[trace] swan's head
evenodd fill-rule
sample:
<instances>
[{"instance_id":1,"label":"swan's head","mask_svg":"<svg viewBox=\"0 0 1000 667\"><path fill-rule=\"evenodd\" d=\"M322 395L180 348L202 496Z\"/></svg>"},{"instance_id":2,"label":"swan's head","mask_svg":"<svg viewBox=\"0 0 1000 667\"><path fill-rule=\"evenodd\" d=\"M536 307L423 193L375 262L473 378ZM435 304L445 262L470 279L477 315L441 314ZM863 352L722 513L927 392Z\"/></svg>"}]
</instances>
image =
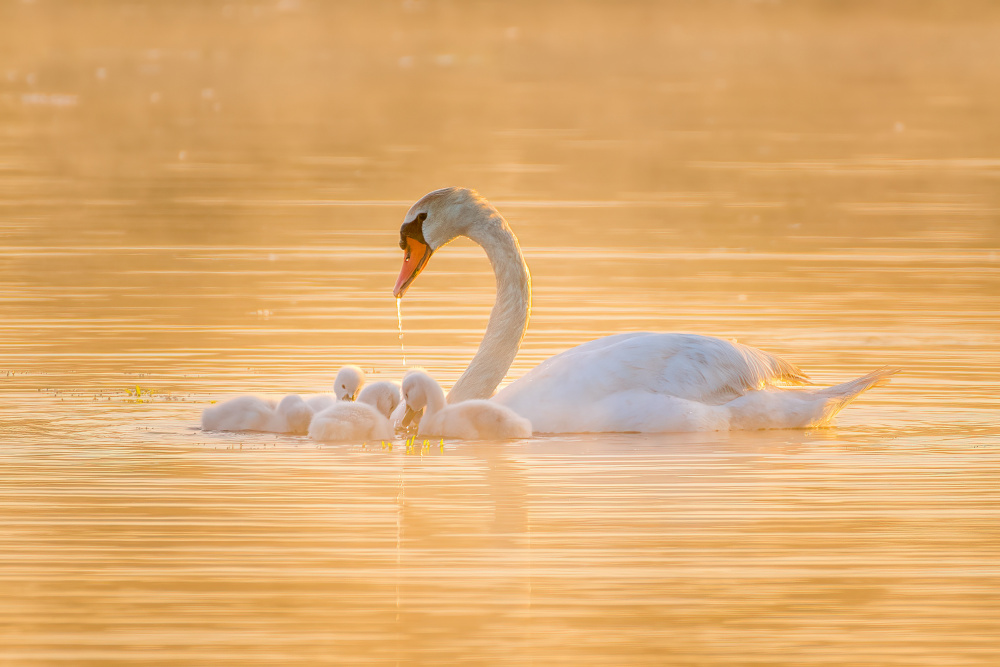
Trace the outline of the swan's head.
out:
<instances>
[{"instance_id":1,"label":"swan's head","mask_svg":"<svg viewBox=\"0 0 1000 667\"><path fill-rule=\"evenodd\" d=\"M334 385L334 390L337 400L343 400L352 401L356 399L365 382L365 375L361 368L353 365L348 365L341 368L336 377Z\"/></svg>"},{"instance_id":2,"label":"swan's head","mask_svg":"<svg viewBox=\"0 0 1000 667\"><path fill-rule=\"evenodd\" d=\"M440 405L444 403L444 395L440 385L423 370L412 369L404 375L401 387L402 399L406 405L406 413L402 422L402 427L407 427L429 403L433 402Z\"/></svg>"},{"instance_id":3,"label":"swan's head","mask_svg":"<svg viewBox=\"0 0 1000 667\"><path fill-rule=\"evenodd\" d=\"M450 187L433 191L424 196L409 209L400 230L400 246L404 253L404 261L393 294L398 298L402 297L409 286L423 269L434 251L460 236L473 236L475 227L498 220L497 224L504 224L495 209L475 191L467 188Z\"/></svg>"}]
</instances>

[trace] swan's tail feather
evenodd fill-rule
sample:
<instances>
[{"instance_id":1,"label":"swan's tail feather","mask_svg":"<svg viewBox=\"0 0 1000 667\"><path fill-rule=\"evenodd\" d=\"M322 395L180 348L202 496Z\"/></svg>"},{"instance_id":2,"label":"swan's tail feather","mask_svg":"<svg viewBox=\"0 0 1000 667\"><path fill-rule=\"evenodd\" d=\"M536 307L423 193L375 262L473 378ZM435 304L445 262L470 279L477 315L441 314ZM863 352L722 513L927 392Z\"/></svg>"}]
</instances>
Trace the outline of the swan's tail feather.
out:
<instances>
[{"instance_id":1,"label":"swan's tail feather","mask_svg":"<svg viewBox=\"0 0 1000 667\"><path fill-rule=\"evenodd\" d=\"M727 404L730 430L750 430L780 428L808 428L828 426L837 414L855 398L866 390L886 383L899 370L885 367L851 381L823 389L808 388L768 389L749 392Z\"/></svg>"},{"instance_id":2,"label":"swan's tail feather","mask_svg":"<svg viewBox=\"0 0 1000 667\"><path fill-rule=\"evenodd\" d=\"M767 352L734 341L730 341L740 356L742 362L739 366L742 370L741 384L744 389L761 389L775 382L793 385L809 385L813 384L809 377L795 365L782 358Z\"/></svg>"},{"instance_id":3,"label":"swan's tail feather","mask_svg":"<svg viewBox=\"0 0 1000 667\"><path fill-rule=\"evenodd\" d=\"M812 385L813 383L809 377L795 365L778 357L773 357L778 363L776 371L778 381L794 385Z\"/></svg>"},{"instance_id":4,"label":"swan's tail feather","mask_svg":"<svg viewBox=\"0 0 1000 667\"><path fill-rule=\"evenodd\" d=\"M883 367L854 380L820 390L816 392L817 395L827 397L823 404L822 415L812 426L823 426L829 424L835 416L858 396L869 389L887 384L892 376L898 373L900 369L888 367Z\"/></svg>"}]
</instances>

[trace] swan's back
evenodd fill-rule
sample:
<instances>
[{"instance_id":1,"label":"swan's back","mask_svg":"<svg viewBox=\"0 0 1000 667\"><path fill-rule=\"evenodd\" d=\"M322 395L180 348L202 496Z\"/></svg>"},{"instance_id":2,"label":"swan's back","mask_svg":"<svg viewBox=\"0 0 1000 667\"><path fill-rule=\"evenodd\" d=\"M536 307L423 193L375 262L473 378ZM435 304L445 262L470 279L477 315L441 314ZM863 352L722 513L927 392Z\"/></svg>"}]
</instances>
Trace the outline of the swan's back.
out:
<instances>
[{"instance_id":1,"label":"swan's back","mask_svg":"<svg viewBox=\"0 0 1000 667\"><path fill-rule=\"evenodd\" d=\"M732 341L694 334L636 332L610 336L585 343L550 358L498 394L497 398L515 396L530 385L548 385L553 393L571 388L592 394L595 399L622 390L640 389L710 404L722 404L753 389L760 389L778 382L793 384L809 384L808 378L794 365L770 353Z\"/></svg>"},{"instance_id":2,"label":"swan's back","mask_svg":"<svg viewBox=\"0 0 1000 667\"><path fill-rule=\"evenodd\" d=\"M764 351L734 342L712 337L692 334L666 334L639 332L610 336L585 343L550 358L498 393L494 400L513 409L517 413L528 418L537 432L570 432L579 429L580 415L591 406L596 406L611 396L636 392L673 397L708 406L722 405L750 391L767 387L776 383L801 384L809 382L806 376L793 365ZM628 430L646 430L641 419Z\"/></svg>"}]
</instances>

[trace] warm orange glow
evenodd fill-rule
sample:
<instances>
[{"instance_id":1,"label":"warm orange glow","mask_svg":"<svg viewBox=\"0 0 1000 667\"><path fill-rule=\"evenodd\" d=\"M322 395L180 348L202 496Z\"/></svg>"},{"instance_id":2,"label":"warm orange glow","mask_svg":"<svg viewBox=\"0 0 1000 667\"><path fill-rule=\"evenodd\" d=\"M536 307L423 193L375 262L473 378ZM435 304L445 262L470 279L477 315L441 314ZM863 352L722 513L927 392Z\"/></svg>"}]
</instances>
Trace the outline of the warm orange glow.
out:
<instances>
[{"instance_id":1,"label":"warm orange glow","mask_svg":"<svg viewBox=\"0 0 1000 667\"><path fill-rule=\"evenodd\" d=\"M0 0L0 664L437 665L1000 665L1000 0L365 0L99 0ZM652 435L547 436L515 443L389 439L329 443L274 433L209 433L198 428L201 409L242 394L328 394L339 366L357 363L373 382L402 380L400 318L388 290L406 298L405 356L450 389L478 350L498 288L482 248L462 238L432 250L411 240L400 268L399 229L416 198L449 184L476 188L508 220L531 271L531 319L507 382L571 346L620 331L693 332L737 339L794 361L822 388L888 365L903 369L889 385L865 393L843 411L835 428Z\"/></svg>"}]
</instances>

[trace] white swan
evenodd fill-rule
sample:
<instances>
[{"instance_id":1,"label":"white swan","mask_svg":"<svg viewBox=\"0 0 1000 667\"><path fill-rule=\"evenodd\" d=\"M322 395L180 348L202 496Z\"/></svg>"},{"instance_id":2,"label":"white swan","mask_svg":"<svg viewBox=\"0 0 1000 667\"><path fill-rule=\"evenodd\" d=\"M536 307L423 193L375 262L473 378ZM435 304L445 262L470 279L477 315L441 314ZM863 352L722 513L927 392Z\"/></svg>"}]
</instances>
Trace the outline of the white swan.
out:
<instances>
[{"instance_id":1,"label":"white swan","mask_svg":"<svg viewBox=\"0 0 1000 667\"><path fill-rule=\"evenodd\" d=\"M367 385L355 402L340 401L312 417L312 421L308 428L309 437L318 441L347 441L392 440L394 433L388 417L400 402L400 388L398 384L386 381L381 381Z\"/></svg>"},{"instance_id":2,"label":"white swan","mask_svg":"<svg viewBox=\"0 0 1000 667\"><path fill-rule=\"evenodd\" d=\"M425 412L420 421L418 435L425 435L473 440L485 439L494 440L532 437L532 427L530 422L506 407L492 401L471 399L450 405L446 402L444 393L439 384L424 371L414 370L405 375L402 384L403 399L406 404L408 417L424 408ZM404 425L409 421L404 418Z\"/></svg>"},{"instance_id":3,"label":"white swan","mask_svg":"<svg viewBox=\"0 0 1000 667\"><path fill-rule=\"evenodd\" d=\"M278 400L269 397L253 395L240 396L209 407L202 412L201 425L203 430L228 431L252 431L303 434L307 432L313 414L335 404L338 400L353 401L366 380L363 372L359 367L349 365L341 368L336 377L334 395L322 394L304 399L295 393Z\"/></svg>"},{"instance_id":4,"label":"white swan","mask_svg":"<svg viewBox=\"0 0 1000 667\"><path fill-rule=\"evenodd\" d=\"M495 395L494 400L530 420L536 432L570 432L742 430L769 428L802 428L829 424L836 413L864 390L883 383L897 371L883 368L853 381L824 389L775 387L776 383L807 385L810 380L793 365L769 353L741 344L703 335L642 332L615 335L591 341L550 358ZM461 235L484 248L496 276L497 294L484 337L474 358L448 395L448 403L490 398L512 364L527 326L530 312L530 276L516 238L499 212L476 192L465 188L446 188L426 194L409 209L399 232L405 259L393 294L400 299L435 251Z\"/></svg>"}]
</instances>

